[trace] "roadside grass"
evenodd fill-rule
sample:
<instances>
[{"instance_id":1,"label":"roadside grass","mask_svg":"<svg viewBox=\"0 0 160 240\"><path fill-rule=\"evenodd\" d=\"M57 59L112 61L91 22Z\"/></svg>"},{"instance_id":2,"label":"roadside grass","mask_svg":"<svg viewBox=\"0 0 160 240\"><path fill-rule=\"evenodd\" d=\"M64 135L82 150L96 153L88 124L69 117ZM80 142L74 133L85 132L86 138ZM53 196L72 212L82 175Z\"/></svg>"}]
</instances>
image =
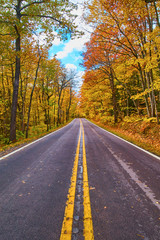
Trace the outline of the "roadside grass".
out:
<instances>
[{"instance_id":1,"label":"roadside grass","mask_svg":"<svg viewBox=\"0 0 160 240\"><path fill-rule=\"evenodd\" d=\"M108 123L103 123L100 121L88 119L89 120L94 123L106 130L132 143L146 150L159 156L160 156L160 126L150 120L146 119L141 119L137 120L131 119L130 120L126 119L124 121L117 124L116 125ZM8 153L40 138L65 126L70 122L73 120L71 118L71 120L64 124L62 124L57 127L55 127L48 131L46 131L46 126L42 126L42 125L35 127L31 127L30 130L29 134L29 138L25 139L25 137L23 133L19 131L17 131L17 142L13 143L7 143L8 139L7 139L0 143L0 156L2 156Z\"/></svg>"},{"instance_id":2,"label":"roadside grass","mask_svg":"<svg viewBox=\"0 0 160 240\"><path fill-rule=\"evenodd\" d=\"M61 128L65 126L72 121L72 119L66 123L62 124L61 123L58 127L54 127L52 128L48 131L46 130L46 126L41 125L36 127L31 127L29 133L29 137L26 139L24 134L20 131L17 131L17 141L14 143L9 142L9 139L4 139L4 140L0 142L0 155L2 155L2 156L19 148L40 138Z\"/></svg>"},{"instance_id":3,"label":"roadside grass","mask_svg":"<svg viewBox=\"0 0 160 240\"><path fill-rule=\"evenodd\" d=\"M110 125L106 123L105 124L100 122L101 121L96 121L92 119L93 120L89 120L102 128L126 140L150 152L158 156L160 156L160 126L156 123L141 119L140 121L131 122L124 121L115 125Z\"/></svg>"}]
</instances>

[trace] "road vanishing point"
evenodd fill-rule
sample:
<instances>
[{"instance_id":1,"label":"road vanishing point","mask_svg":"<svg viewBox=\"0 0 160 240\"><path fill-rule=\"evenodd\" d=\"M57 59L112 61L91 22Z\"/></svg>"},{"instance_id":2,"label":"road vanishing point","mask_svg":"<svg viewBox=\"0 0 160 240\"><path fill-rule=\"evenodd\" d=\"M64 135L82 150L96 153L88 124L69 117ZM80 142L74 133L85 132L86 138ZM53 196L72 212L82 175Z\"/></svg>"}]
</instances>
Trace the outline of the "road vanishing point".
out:
<instances>
[{"instance_id":1,"label":"road vanishing point","mask_svg":"<svg viewBox=\"0 0 160 240\"><path fill-rule=\"evenodd\" d=\"M106 131L85 119L75 119L64 127L13 152L0 158L0 240L109 240L160 240L160 158Z\"/></svg>"}]
</instances>

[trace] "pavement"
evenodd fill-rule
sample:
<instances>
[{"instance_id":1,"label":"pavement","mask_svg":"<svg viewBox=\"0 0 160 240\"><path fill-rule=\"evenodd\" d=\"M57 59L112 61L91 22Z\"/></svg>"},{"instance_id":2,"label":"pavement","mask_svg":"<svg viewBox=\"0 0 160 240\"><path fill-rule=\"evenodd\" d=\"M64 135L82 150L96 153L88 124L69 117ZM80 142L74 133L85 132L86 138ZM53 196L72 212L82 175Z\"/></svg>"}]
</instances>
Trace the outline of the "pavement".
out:
<instances>
[{"instance_id":1,"label":"pavement","mask_svg":"<svg viewBox=\"0 0 160 240\"><path fill-rule=\"evenodd\" d=\"M139 148L98 127L85 119L75 119L69 124L61 129L18 150L0 158L0 240L61 240L66 239L79 240L83 239L88 240L136 240L140 239L151 240L160 240L160 158Z\"/></svg>"}]
</instances>

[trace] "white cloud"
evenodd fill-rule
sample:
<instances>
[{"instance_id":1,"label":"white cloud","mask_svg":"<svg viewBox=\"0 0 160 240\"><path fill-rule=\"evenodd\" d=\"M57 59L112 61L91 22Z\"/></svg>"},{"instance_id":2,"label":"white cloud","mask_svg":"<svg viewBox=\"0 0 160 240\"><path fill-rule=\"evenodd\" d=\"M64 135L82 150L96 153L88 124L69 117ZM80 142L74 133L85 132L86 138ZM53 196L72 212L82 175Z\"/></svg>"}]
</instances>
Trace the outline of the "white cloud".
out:
<instances>
[{"instance_id":1,"label":"white cloud","mask_svg":"<svg viewBox=\"0 0 160 240\"><path fill-rule=\"evenodd\" d=\"M71 64L69 63L64 66L68 69L77 70L77 66L73 64Z\"/></svg>"},{"instance_id":2,"label":"white cloud","mask_svg":"<svg viewBox=\"0 0 160 240\"><path fill-rule=\"evenodd\" d=\"M56 54L58 59L62 59L68 56L68 54L74 51L74 50L81 51L82 51L83 48L85 43L88 41L88 37L87 39L86 36L81 37L83 38L75 39L71 39L69 42L65 43L65 45L63 51L61 51Z\"/></svg>"},{"instance_id":3,"label":"white cloud","mask_svg":"<svg viewBox=\"0 0 160 240\"><path fill-rule=\"evenodd\" d=\"M79 77L77 78L82 78L85 72L83 71L79 71L77 75Z\"/></svg>"},{"instance_id":4,"label":"white cloud","mask_svg":"<svg viewBox=\"0 0 160 240\"><path fill-rule=\"evenodd\" d=\"M41 33L35 33L33 34L33 38L37 43L38 41L39 45L46 45L47 43L46 38L46 34L43 32L39 32Z\"/></svg>"},{"instance_id":5,"label":"white cloud","mask_svg":"<svg viewBox=\"0 0 160 240\"><path fill-rule=\"evenodd\" d=\"M76 78L78 83L78 87L79 89L82 85L83 81L82 79L84 78L82 78L84 74L84 71L79 71L77 74Z\"/></svg>"},{"instance_id":6,"label":"white cloud","mask_svg":"<svg viewBox=\"0 0 160 240\"><path fill-rule=\"evenodd\" d=\"M61 44L62 43L60 39L61 38L56 37L55 38L52 42L53 47L54 46L57 46Z\"/></svg>"},{"instance_id":7,"label":"white cloud","mask_svg":"<svg viewBox=\"0 0 160 240\"><path fill-rule=\"evenodd\" d=\"M82 37L73 39L72 38L69 42L65 43L65 45L62 51L61 51L56 54L58 59L62 59L68 56L68 54L74 51L74 50L81 51L83 50L85 43L89 41L90 37L90 33L94 30L88 25L86 25L86 24L82 16L83 16L84 11L83 6L84 0L79 1L77 0L73 0L71 1L75 3L78 5L78 9L73 11L73 13L78 15L78 16L75 21L75 23L78 27L78 30L84 32L84 36L83 34Z\"/></svg>"},{"instance_id":8,"label":"white cloud","mask_svg":"<svg viewBox=\"0 0 160 240\"><path fill-rule=\"evenodd\" d=\"M63 43L58 36L58 33L55 31L53 31L53 33L55 37L53 41L52 40L52 45L55 46L57 46L61 44L62 43Z\"/></svg>"}]
</instances>

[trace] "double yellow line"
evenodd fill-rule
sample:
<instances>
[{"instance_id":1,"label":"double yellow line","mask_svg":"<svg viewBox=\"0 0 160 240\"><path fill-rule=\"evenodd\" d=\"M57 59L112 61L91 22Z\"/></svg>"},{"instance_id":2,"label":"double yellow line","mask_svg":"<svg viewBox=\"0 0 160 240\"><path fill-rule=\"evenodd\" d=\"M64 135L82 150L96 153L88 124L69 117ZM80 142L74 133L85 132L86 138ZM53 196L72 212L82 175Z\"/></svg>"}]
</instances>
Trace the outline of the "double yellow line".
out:
<instances>
[{"instance_id":1,"label":"double yellow line","mask_svg":"<svg viewBox=\"0 0 160 240\"><path fill-rule=\"evenodd\" d=\"M85 146L84 128L83 127L82 121L80 119L80 130L76 153L74 164L72 172L71 183L68 193L68 199L66 203L66 205L63 223L61 233L60 240L71 240L72 236L72 228L73 222L74 206L76 189L77 175L78 168L79 152L80 150L81 134L83 138L83 196L84 216L83 221L84 225L84 229L83 233L84 237L85 240L92 240L94 239L93 228L90 199L89 192L88 176L87 169L86 153Z\"/></svg>"}]
</instances>

